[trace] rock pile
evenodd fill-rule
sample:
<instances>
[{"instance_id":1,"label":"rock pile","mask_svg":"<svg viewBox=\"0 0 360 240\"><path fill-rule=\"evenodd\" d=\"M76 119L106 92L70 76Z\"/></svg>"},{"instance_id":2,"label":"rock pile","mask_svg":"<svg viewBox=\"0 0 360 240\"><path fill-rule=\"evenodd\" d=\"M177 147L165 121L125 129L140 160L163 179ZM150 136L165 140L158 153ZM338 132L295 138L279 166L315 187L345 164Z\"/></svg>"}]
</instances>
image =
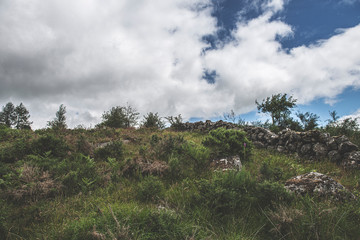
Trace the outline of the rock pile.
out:
<instances>
[{"instance_id":1,"label":"rock pile","mask_svg":"<svg viewBox=\"0 0 360 240\"><path fill-rule=\"evenodd\" d=\"M240 171L242 168L242 164L239 156L238 155L234 156L223 158L213 160L210 166L216 170L226 171L231 170L235 170Z\"/></svg>"},{"instance_id":2,"label":"rock pile","mask_svg":"<svg viewBox=\"0 0 360 240\"><path fill-rule=\"evenodd\" d=\"M295 153L300 157L312 160L328 158L329 160L342 165L347 168L353 168L360 169L360 151L358 151L358 146L350 142L348 138L344 136L331 137L328 133L321 132L317 130L305 132L297 132L287 129L276 134L264 128L251 126L248 126L241 129L246 132L248 137L256 147L271 149L286 153ZM231 123L222 121L212 122L208 120L204 122L183 123L182 129L186 131L198 131L207 132L221 127L228 129L240 129L238 125Z\"/></svg>"},{"instance_id":3,"label":"rock pile","mask_svg":"<svg viewBox=\"0 0 360 240\"><path fill-rule=\"evenodd\" d=\"M329 160L342 165L347 168L360 168L360 152L358 151L358 146L350 142L348 138L344 136L331 137L328 133L321 132L317 130L305 132L297 132L290 130L284 130L276 134L266 129L258 127L245 127L244 129L247 133L247 135L253 142L255 146L265 148L278 150L278 152L291 153L295 153L300 157L312 160L328 158Z\"/></svg>"},{"instance_id":4,"label":"rock pile","mask_svg":"<svg viewBox=\"0 0 360 240\"><path fill-rule=\"evenodd\" d=\"M182 124L181 129L185 130L186 131L195 131L208 132L215 129L219 128L232 129L240 129L237 125L229 122L225 122L221 120L216 122L213 122L209 120L207 120L204 122L201 121L192 123L188 122Z\"/></svg>"},{"instance_id":5,"label":"rock pile","mask_svg":"<svg viewBox=\"0 0 360 240\"><path fill-rule=\"evenodd\" d=\"M346 200L355 199L355 196L344 188L343 186L330 177L326 175L319 173L315 172L311 172L306 174L294 177L285 182L285 188L290 191L300 195L304 195L308 194L312 196L322 197L329 198L342 201Z\"/></svg>"}]
</instances>

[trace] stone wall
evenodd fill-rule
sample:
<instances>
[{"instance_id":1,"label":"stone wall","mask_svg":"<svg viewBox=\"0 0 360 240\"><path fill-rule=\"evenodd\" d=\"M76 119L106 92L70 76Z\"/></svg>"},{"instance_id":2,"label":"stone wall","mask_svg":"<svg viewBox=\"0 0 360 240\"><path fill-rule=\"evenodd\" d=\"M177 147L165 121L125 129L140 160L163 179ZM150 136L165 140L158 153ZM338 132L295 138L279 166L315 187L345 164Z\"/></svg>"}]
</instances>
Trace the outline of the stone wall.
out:
<instances>
[{"instance_id":1,"label":"stone wall","mask_svg":"<svg viewBox=\"0 0 360 240\"><path fill-rule=\"evenodd\" d=\"M297 132L290 130L284 130L276 134L266 129L259 127L248 126L241 129L246 132L248 137L256 147L261 148L273 149L279 152L295 154L302 158L313 160L328 158L329 160L342 165L347 168L353 168L360 169L360 151L358 151L358 146L350 142L346 136L340 136L332 137L327 133L321 132L317 130L305 132ZM182 128L187 131L200 131L207 132L222 127L228 129L240 129L238 126L232 123L222 121L214 122L207 120L206 122L184 123Z\"/></svg>"}]
</instances>

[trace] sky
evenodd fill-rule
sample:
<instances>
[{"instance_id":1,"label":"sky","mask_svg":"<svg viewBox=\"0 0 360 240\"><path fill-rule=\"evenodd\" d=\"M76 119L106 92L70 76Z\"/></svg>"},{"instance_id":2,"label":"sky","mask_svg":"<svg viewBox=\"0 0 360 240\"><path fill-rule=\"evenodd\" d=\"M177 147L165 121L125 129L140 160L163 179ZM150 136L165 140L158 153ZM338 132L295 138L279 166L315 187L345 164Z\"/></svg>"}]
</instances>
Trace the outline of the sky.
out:
<instances>
[{"instance_id":1,"label":"sky","mask_svg":"<svg viewBox=\"0 0 360 240\"><path fill-rule=\"evenodd\" d=\"M22 102L30 112L33 129L44 128L47 122L53 119L61 103L67 108L67 125L72 128L78 126L92 127L101 121L101 115L112 107L130 105L136 108L142 116L149 112L158 112L160 116L182 115L185 120L215 119L232 110L248 121L263 120L267 117L257 113L255 102L278 93L287 93L297 99L298 106L295 111L317 113L324 124L329 117L328 112L335 110L342 116L360 116L360 0L136 0L0 0L0 106L10 101L17 105Z\"/></svg>"}]
</instances>

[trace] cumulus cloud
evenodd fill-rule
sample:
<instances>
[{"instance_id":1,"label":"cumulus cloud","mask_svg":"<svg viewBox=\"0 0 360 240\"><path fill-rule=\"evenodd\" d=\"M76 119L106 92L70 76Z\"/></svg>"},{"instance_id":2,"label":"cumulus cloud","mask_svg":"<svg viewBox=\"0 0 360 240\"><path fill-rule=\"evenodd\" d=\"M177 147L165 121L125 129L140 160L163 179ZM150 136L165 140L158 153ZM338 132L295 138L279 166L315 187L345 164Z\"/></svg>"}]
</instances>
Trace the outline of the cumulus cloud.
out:
<instances>
[{"instance_id":1,"label":"cumulus cloud","mask_svg":"<svg viewBox=\"0 0 360 240\"><path fill-rule=\"evenodd\" d=\"M202 40L205 35L215 35L218 30L216 18L211 15L214 7L209 0L140 0L136 1L126 0L80 0L76 1L64 0L2 0L0 6L0 102L12 101L16 104L21 101L29 108L35 128L43 127L53 118L60 104L67 106L69 126L96 124L100 121L101 114L113 106L131 104L143 114L150 111L158 112L163 116L181 114L186 118L195 117L211 117L230 109L242 113L254 109L254 101L278 92L293 93L303 104L321 96L332 100L348 86L360 86L360 64L360 25L349 29L344 29L331 38L310 46L302 46L288 51L282 48L279 39L293 36L292 27L280 20L274 19L274 14L284 9L285 0L256 1L262 12L258 18L244 21L240 18L236 28L232 33L233 40L216 49L205 51L209 46ZM202 78L205 70L216 71L215 84L210 84Z\"/></svg>"}]
</instances>

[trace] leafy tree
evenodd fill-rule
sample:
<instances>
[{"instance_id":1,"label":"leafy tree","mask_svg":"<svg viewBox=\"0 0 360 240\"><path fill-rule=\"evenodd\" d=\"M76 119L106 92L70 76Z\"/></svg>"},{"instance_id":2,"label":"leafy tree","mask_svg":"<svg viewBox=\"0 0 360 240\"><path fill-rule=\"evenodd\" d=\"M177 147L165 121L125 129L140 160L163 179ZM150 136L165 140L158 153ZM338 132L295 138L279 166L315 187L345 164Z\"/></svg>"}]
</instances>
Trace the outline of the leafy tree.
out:
<instances>
[{"instance_id":1,"label":"leafy tree","mask_svg":"<svg viewBox=\"0 0 360 240\"><path fill-rule=\"evenodd\" d=\"M30 116L29 112L26 108L21 102L15 109L16 116L15 127L18 129L30 129L30 125L33 123L29 121Z\"/></svg>"},{"instance_id":2,"label":"leafy tree","mask_svg":"<svg viewBox=\"0 0 360 240\"><path fill-rule=\"evenodd\" d=\"M137 112L135 108L134 108L129 105L125 107L118 106L110 108L110 111L105 112L102 116L103 122L98 126L104 126L116 128L126 128L136 126L138 122L138 118L139 113Z\"/></svg>"},{"instance_id":3,"label":"leafy tree","mask_svg":"<svg viewBox=\"0 0 360 240\"><path fill-rule=\"evenodd\" d=\"M66 107L62 104L61 104L58 111L56 113L56 117L53 121L49 121L48 124L48 126L54 129L65 129L67 128L66 119L66 115L65 117L66 111Z\"/></svg>"},{"instance_id":4,"label":"leafy tree","mask_svg":"<svg viewBox=\"0 0 360 240\"><path fill-rule=\"evenodd\" d=\"M6 125L7 127L11 127L16 121L16 116L15 107L12 102L8 102L2 109L2 111L0 114L0 122Z\"/></svg>"},{"instance_id":5,"label":"leafy tree","mask_svg":"<svg viewBox=\"0 0 360 240\"><path fill-rule=\"evenodd\" d=\"M307 112L306 113L302 113L298 112L296 115L300 120L301 121L303 130L306 131L312 130L318 126L318 124L319 116L315 114Z\"/></svg>"},{"instance_id":6,"label":"leafy tree","mask_svg":"<svg viewBox=\"0 0 360 240\"><path fill-rule=\"evenodd\" d=\"M176 130L183 130L183 120L181 114L178 114L180 115L174 117L172 116L165 117L166 121L167 119L170 124L171 124L171 128L175 129Z\"/></svg>"},{"instance_id":7,"label":"leafy tree","mask_svg":"<svg viewBox=\"0 0 360 240\"><path fill-rule=\"evenodd\" d=\"M340 117L338 116L336 111L335 110L333 111L329 111L329 114L331 118L327 120L329 124L334 124L338 121Z\"/></svg>"},{"instance_id":8,"label":"leafy tree","mask_svg":"<svg viewBox=\"0 0 360 240\"><path fill-rule=\"evenodd\" d=\"M151 112L146 115L148 116L144 116L144 121L142 122L142 126L148 128L154 128L163 129L165 127L165 123L160 119L162 118L158 116L158 113L153 113Z\"/></svg>"},{"instance_id":9,"label":"leafy tree","mask_svg":"<svg viewBox=\"0 0 360 240\"><path fill-rule=\"evenodd\" d=\"M272 120L272 124L280 126L288 120L291 112L290 110L296 106L296 101L298 101L291 96L289 97L288 98L287 94L279 94L281 93L274 95L273 94L271 98L269 97L263 99L262 103L260 103L256 100L255 102L257 106L258 111L261 112L270 114Z\"/></svg>"}]
</instances>

